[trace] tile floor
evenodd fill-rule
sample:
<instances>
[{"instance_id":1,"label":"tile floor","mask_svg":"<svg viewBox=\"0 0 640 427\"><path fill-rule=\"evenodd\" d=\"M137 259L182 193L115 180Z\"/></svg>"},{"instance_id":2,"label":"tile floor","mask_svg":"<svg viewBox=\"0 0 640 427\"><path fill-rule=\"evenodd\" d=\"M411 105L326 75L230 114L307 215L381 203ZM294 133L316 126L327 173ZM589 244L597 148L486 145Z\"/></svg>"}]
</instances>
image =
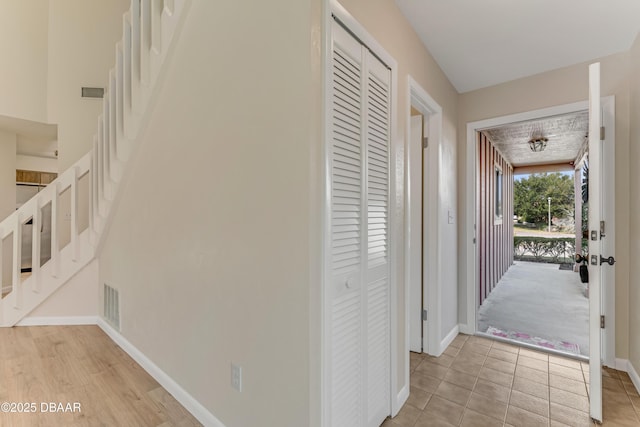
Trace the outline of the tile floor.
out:
<instances>
[{"instance_id":1,"label":"tile floor","mask_svg":"<svg viewBox=\"0 0 640 427\"><path fill-rule=\"evenodd\" d=\"M495 426L593 426L588 413L589 408L588 393L589 365L575 360L559 357L479 337L459 335L439 358L411 353L411 391L409 399L396 417L385 421L382 427ZM640 426L640 397L626 373L605 368L603 375L603 407L605 426Z\"/></svg>"}]
</instances>

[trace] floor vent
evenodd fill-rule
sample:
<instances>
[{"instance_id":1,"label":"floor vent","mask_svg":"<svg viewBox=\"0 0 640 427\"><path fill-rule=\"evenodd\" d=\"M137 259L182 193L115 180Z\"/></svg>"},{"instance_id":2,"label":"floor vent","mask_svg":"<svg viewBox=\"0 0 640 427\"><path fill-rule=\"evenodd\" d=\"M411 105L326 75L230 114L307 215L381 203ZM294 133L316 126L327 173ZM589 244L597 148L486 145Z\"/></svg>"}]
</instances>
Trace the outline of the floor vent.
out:
<instances>
[{"instance_id":1,"label":"floor vent","mask_svg":"<svg viewBox=\"0 0 640 427\"><path fill-rule=\"evenodd\" d=\"M104 283L104 316L107 321L115 328L119 331L120 329L120 315L119 292L114 288Z\"/></svg>"}]
</instances>

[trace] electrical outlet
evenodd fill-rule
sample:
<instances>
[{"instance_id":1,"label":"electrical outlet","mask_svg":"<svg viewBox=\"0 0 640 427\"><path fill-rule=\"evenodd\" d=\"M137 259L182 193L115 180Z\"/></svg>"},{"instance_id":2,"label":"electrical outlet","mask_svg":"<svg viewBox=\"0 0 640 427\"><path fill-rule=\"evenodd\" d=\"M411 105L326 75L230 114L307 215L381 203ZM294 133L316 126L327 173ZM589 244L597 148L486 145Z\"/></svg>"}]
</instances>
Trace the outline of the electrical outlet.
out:
<instances>
[{"instance_id":1,"label":"electrical outlet","mask_svg":"<svg viewBox=\"0 0 640 427\"><path fill-rule=\"evenodd\" d=\"M233 362L231 365L231 387L240 392L242 392L242 367L234 364Z\"/></svg>"}]
</instances>

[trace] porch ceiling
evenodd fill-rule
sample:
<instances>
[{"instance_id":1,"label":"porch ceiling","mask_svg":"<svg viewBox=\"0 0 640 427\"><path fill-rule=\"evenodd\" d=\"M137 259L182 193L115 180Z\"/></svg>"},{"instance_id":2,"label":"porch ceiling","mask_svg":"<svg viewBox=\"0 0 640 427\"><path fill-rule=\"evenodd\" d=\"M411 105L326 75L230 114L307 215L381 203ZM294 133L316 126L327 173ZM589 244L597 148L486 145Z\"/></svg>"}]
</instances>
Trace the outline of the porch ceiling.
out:
<instances>
[{"instance_id":1,"label":"porch ceiling","mask_svg":"<svg viewBox=\"0 0 640 427\"><path fill-rule=\"evenodd\" d=\"M588 111L578 112L500 126L482 131L514 168L526 166L552 164L569 163L574 162L587 143L588 127ZM536 137L546 137L548 141L545 149L540 152L532 152L527 141Z\"/></svg>"}]
</instances>

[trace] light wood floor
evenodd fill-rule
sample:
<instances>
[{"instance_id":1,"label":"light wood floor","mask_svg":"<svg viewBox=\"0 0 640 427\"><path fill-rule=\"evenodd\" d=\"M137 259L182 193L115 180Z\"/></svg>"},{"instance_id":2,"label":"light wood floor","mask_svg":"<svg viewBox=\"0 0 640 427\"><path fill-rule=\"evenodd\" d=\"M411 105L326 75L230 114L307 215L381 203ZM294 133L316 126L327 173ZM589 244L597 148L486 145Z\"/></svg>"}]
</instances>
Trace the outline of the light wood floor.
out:
<instances>
[{"instance_id":1,"label":"light wood floor","mask_svg":"<svg viewBox=\"0 0 640 427\"><path fill-rule=\"evenodd\" d=\"M36 403L37 413L7 413L0 410L0 426L137 426L200 426L201 424L101 330L96 326L48 326L44 327L26 327L0 328L0 406L5 402L26 403ZM42 402L49 409L48 402L68 404L80 403L82 412L59 413L42 412Z\"/></svg>"}]
</instances>

